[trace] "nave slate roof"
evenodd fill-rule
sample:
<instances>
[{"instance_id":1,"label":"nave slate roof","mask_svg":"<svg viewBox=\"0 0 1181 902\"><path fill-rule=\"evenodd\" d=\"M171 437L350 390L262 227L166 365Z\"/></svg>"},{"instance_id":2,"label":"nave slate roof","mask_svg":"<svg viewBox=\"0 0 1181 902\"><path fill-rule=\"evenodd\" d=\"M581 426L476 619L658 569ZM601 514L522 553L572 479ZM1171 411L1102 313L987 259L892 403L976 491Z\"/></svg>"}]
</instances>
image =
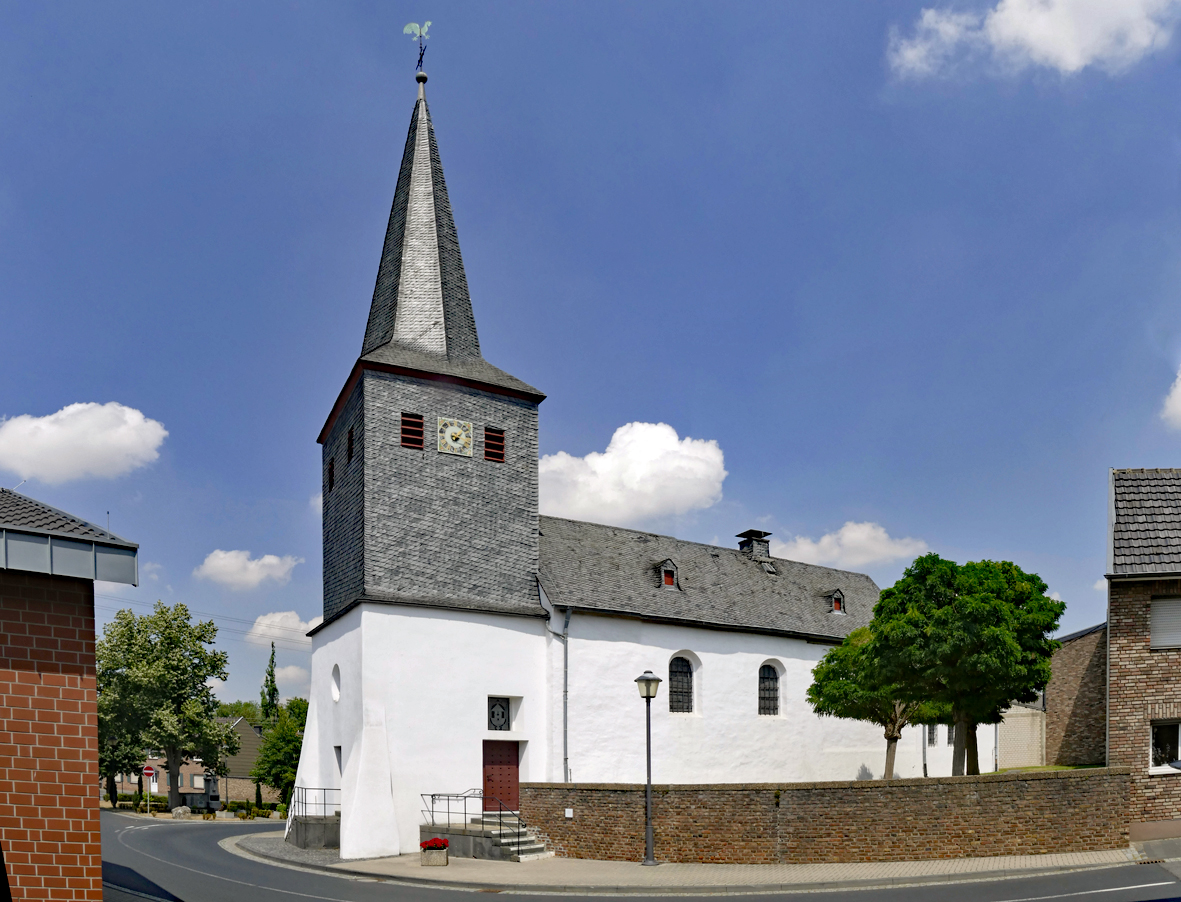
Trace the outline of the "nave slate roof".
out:
<instances>
[{"instance_id":1,"label":"nave slate roof","mask_svg":"<svg viewBox=\"0 0 1181 902\"><path fill-rule=\"evenodd\" d=\"M10 529L15 531L46 535L98 540L107 545L137 548L136 544L110 533L106 529L9 489L0 489L0 529Z\"/></svg>"},{"instance_id":2,"label":"nave slate roof","mask_svg":"<svg viewBox=\"0 0 1181 902\"><path fill-rule=\"evenodd\" d=\"M869 624L880 590L869 576L786 560L755 553L686 541L661 535L546 516L540 517L540 581L551 605L719 629L791 635L838 640L854 629ZM676 587L665 587L661 576L666 561L675 568ZM845 613L832 613L832 595L841 592Z\"/></svg>"},{"instance_id":3,"label":"nave slate roof","mask_svg":"<svg viewBox=\"0 0 1181 902\"><path fill-rule=\"evenodd\" d=\"M1110 477L1108 574L1113 576L1181 574L1181 469L1112 469Z\"/></svg>"}]
</instances>

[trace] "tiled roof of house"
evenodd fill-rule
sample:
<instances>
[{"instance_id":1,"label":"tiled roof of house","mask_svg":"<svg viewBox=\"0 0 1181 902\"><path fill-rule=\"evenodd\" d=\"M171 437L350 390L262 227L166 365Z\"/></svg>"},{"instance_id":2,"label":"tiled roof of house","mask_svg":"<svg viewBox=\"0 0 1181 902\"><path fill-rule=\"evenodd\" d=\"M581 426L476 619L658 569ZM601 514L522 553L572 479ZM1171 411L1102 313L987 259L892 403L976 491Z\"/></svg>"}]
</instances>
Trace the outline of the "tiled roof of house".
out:
<instances>
[{"instance_id":1,"label":"tiled roof of house","mask_svg":"<svg viewBox=\"0 0 1181 902\"><path fill-rule=\"evenodd\" d=\"M103 528L9 489L0 489L0 529L6 529L92 540L105 544L136 548L136 544L108 532Z\"/></svg>"},{"instance_id":2,"label":"tiled roof of house","mask_svg":"<svg viewBox=\"0 0 1181 902\"><path fill-rule=\"evenodd\" d=\"M1110 563L1112 575L1131 575L1181 572L1181 469L1116 469L1111 472L1111 538Z\"/></svg>"},{"instance_id":3,"label":"tiled roof of house","mask_svg":"<svg viewBox=\"0 0 1181 902\"><path fill-rule=\"evenodd\" d=\"M723 629L791 634L838 639L869 622L880 591L870 576L776 558L749 555L740 551L640 531L544 516L540 518L540 580L552 605ZM671 561L676 569L676 589L662 586L661 563ZM831 597L838 589L843 595L846 614L831 613Z\"/></svg>"}]
</instances>

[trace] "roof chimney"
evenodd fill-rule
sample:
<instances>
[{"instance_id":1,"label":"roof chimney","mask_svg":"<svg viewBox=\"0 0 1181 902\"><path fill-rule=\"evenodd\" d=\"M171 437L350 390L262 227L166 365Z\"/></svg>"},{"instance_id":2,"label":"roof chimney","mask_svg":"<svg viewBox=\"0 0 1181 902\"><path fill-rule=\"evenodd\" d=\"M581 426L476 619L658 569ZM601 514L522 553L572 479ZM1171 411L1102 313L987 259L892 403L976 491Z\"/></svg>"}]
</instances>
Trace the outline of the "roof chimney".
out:
<instances>
[{"instance_id":1,"label":"roof chimney","mask_svg":"<svg viewBox=\"0 0 1181 902\"><path fill-rule=\"evenodd\" d=\"M769 543L767 539L772 533L754 529L750 529L736 536L740 539L739 550L743 553L754 558L770 557L769 550Z\"/></svg>"}]
</instances>

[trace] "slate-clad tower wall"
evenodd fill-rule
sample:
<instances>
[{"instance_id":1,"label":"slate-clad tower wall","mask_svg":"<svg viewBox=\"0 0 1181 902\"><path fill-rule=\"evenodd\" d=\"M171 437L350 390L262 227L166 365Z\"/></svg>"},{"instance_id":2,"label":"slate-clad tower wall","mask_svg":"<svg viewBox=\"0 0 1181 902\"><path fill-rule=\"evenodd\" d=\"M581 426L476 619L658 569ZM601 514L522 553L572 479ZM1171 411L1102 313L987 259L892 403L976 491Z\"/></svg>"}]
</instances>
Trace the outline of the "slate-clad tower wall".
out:
<instances>
[{"instance_id":1,"label":"slate-clad tower wall","mask_svg":"<svg viewBox=\"0 0 1181 902\"><path fill-rule=\"evenodd\" d=\"M482 359L454 221L420 74L420 85L401 164L361 356L320 437L323 454L324 615L328 621L361 599L463 607L466 601L512 613L540 614L536 580L538 565L538 406L544 395ZM471 424L472 456L439 452L437 428L440 417ZM402 414L422 416L425 432L422 450L402 445ZM485 429L490 427L505 432L504 461L485 459Z\"/></svg>"}]
</instances>

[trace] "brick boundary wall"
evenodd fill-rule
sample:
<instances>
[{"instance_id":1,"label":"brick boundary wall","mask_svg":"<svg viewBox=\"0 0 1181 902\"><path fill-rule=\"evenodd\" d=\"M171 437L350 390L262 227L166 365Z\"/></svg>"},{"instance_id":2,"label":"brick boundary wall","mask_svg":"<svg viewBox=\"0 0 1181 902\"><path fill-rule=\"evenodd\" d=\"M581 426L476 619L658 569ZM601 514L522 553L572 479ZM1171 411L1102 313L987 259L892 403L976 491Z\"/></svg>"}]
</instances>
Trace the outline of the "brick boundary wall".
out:
<instances>
[{"instance_id":1,"label":"brick boundary wall","mask_svg":"<svg viewBox=\"0 0 1181 902\"><path fill-rule=\"evenodd\" d=\"M26 900L102 900L98 777L97 704L95 675L93 581L6 570L0 570L0 837L13 897Z\"/></svg>"},{"instance_id":2,"label":"brick boundary wall","mask_svg":"<svg viewBox=\"0 0 1181 902\"><path fill-rule=\"evenodd\" d=\"M653 818L657 860L672 862L753 863L808 863L938 859L1103 850L1128 846L1130 776L1128 768L1074 770L905 780L770 784L654 785ZM520 785L520 815L559 857L640 861L644 850L644 786L628 784L527 784ZM573 819L563 814L573 808Z\"/></svg>"},{"instance_id":3,"label":"brick boundary wall","mask_svg":"<svg viewBox=\"0 0 1181 902\"><path fill-rule=\"evenodd\" d=\"M1055 652L1052 661L1052 677L1045 691L1046 718L1045 759L1047 764L1072 765L1101 765L1106 763L1106 715L1107 630L1101 629L1068 642Z\"/></svg>"}]
</instances>

